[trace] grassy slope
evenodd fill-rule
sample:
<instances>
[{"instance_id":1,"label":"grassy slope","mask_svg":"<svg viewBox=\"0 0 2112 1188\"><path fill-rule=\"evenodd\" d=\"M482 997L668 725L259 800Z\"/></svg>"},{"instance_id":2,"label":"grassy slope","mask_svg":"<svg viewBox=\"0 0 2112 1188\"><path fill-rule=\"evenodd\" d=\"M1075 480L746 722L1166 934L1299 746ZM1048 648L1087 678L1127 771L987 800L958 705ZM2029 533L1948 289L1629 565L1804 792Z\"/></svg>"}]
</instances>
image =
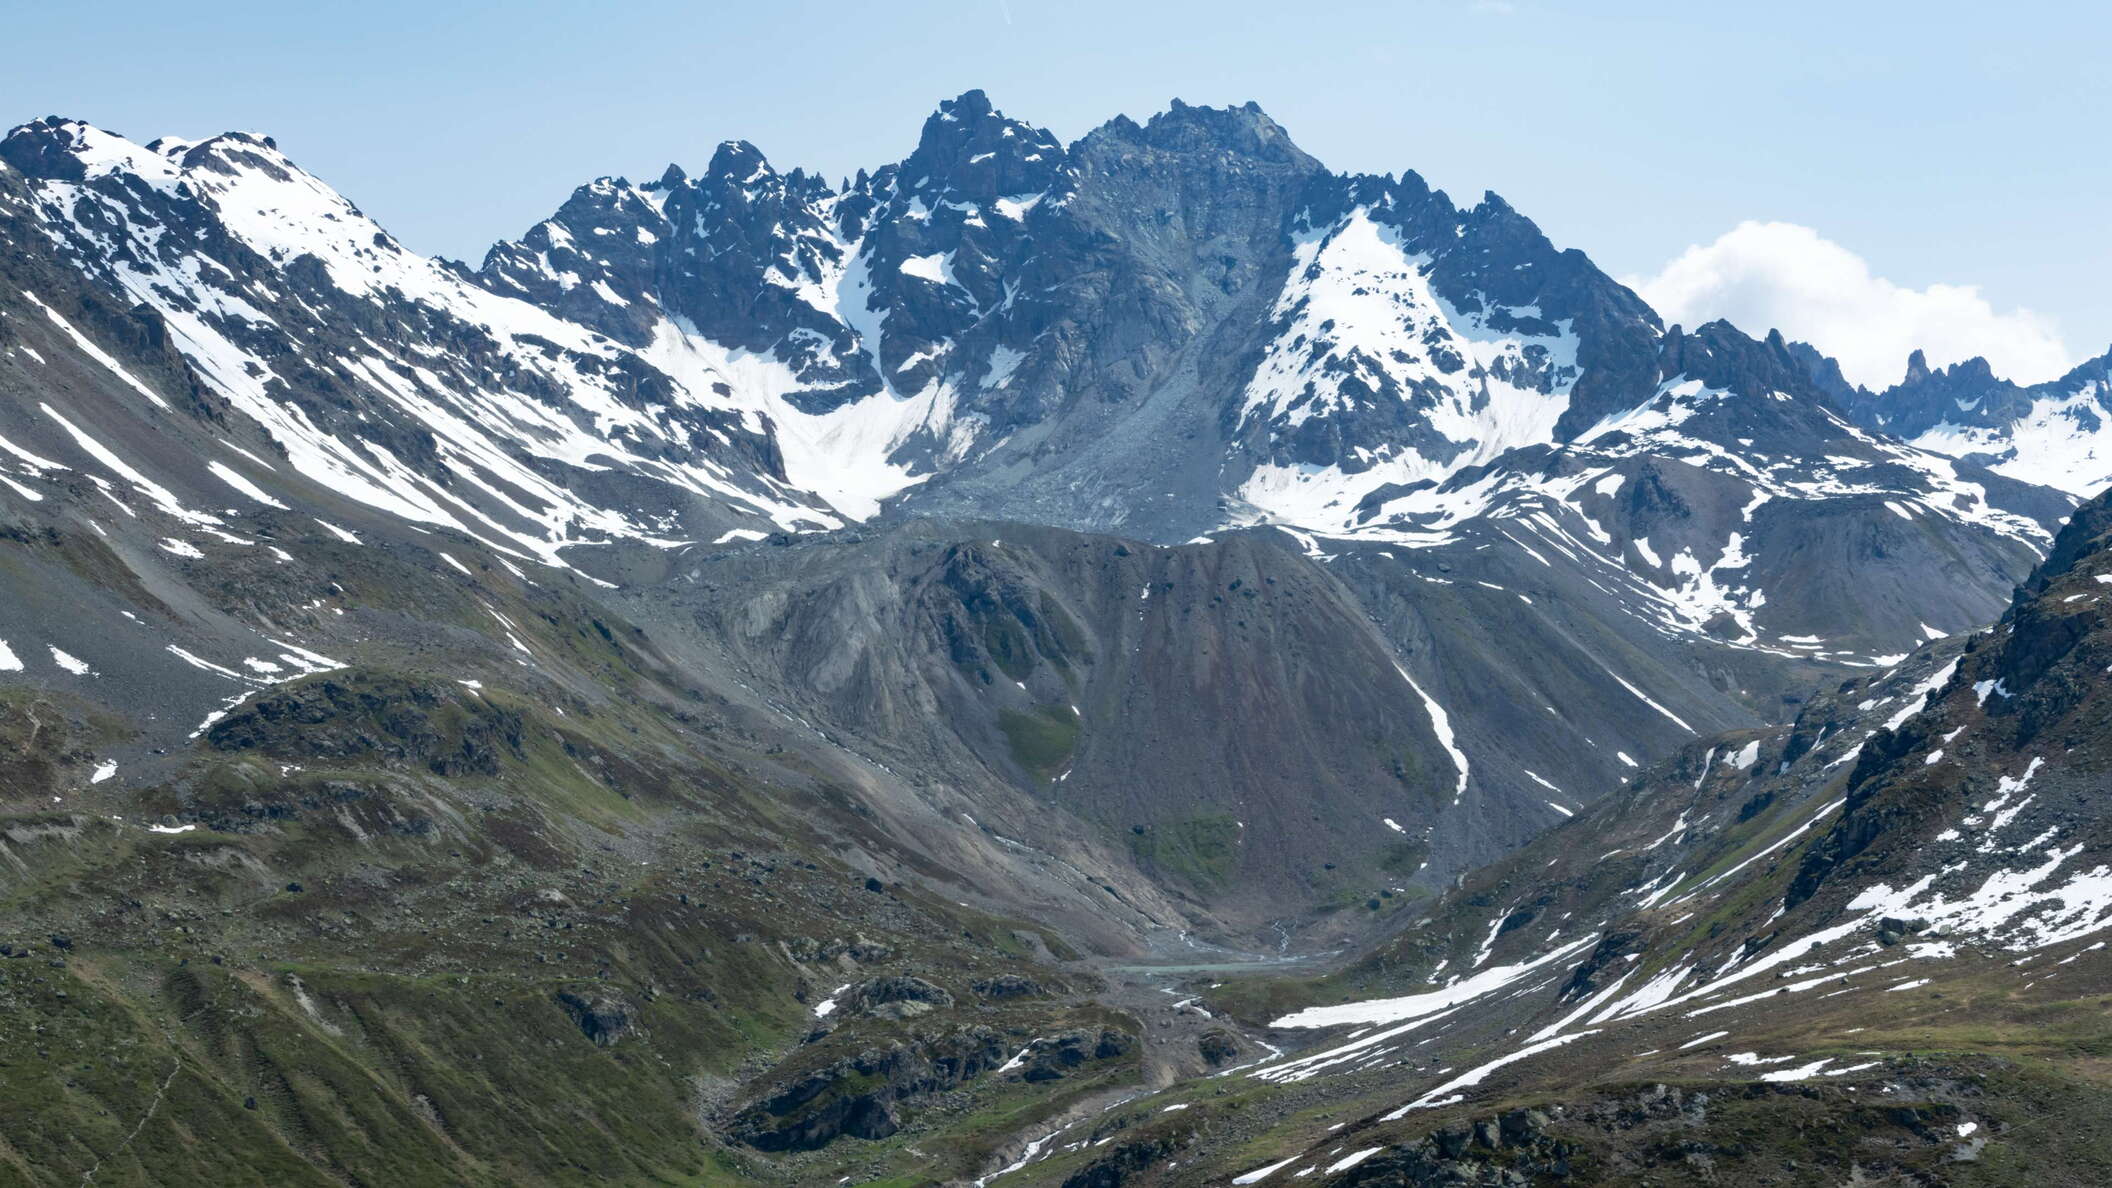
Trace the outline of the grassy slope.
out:
<instances>
[{"instance_id":1,"label":"grassy slope","mask_svg":"<svg viewBox=\"0 0 2112 1188\"><path fill-rule=\"evenodd\" d=\"M271 614L375 641L333 649L365 663L262 691L201 738L137 763L150 777L90 786L93 758L136 734L125 718L72 695L14 688L0 702L7 780L0 797L0 893L10 957L0 959L0 1183L124 1183L805 1182L810 1166L790 1167L720 1141L713 1126L807 1036L813 1001L844 980L901 970L947 983L980 1022L972 982L1066 949L1060 939L899 884L875 888L844 859L847 843L882 847L840 792L795 756L756 754L639 634L556 582L530 586L487 561L460 582L408 545L339 546L308 541L328 577L247 559L198 579ZM944 1134L984 1135L990 1114L1047 1109L1136 1071L1133 1060L1075 1081L1023 1089L1015 1077L929 1111L914 1102L891 1153L857 1157L928 1175L975 1168L983 1151ZM1071 979L1047 973L1060 998L1009 1005L993 1024L1022 1043L1066 1016ZM596 1045L562 1004L563 995L620 1003L629 1027L612 1045ZM532 670L513 664L497 615L534 654Z\"/></svg>"}]
</instances>

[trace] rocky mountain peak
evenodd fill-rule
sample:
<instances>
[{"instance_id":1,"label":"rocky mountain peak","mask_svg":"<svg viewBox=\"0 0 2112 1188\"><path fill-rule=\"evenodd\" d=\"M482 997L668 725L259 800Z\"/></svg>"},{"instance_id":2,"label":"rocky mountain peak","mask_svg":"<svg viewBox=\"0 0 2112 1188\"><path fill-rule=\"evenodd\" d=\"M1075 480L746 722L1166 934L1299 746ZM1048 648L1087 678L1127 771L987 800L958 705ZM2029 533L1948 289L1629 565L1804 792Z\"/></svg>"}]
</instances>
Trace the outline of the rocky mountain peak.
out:
<instances>
[{"instance_id":1,"label":"rocky mountain peak","mask_svg":"<svg viewBox=\"0 0 2112 1188\"><path fill-rule=\"evenodd\" d=\"M1473 213L1487 219L1499 219L1509 216L1516 216L1515 208L1493 190L1484 191L1481 201L1477 205Z\"/></svg>"},{"instance_id":2,"label":"rocky mountain peak","mask_svg":"<svg viewBox=\"0 0 2112 1188\"><path fill-rule=\"evenodd\" d=\"M150 151L165 152L176 147L187 151L205 147L226 148L241 146L278 153L280 149L275 138L264 134L236 130L220 133L194 145L177 138L157 138L146 146Z\"/></svg>"},{"instance_id":3,"label":"rocky mountain peak","mask_svg":"<svg viewBox=\"0 0 2112 1188\"><path fill-rule=\"evenodd\" d=\"M977 88L966 91L953 99L941 101L932 116L927 119L924 134L927 141L932 137L935 125L953 124L971 126L993 117L1002 118L982 89Z\"/></svg>"},{"instance_id":4,"label":"rocky mountain peak","mask_svg":"<svg viewBox=\"0 0 2112 1188\"><path fill-rule=\"evenodd\" d=\"M1045 192L1064 167L1068 157L1062 144L1048 131L1006 116L991 104L984 91L972 90L944 103L925 121L916 150L901 164L897 176L905 193L935 201L948 194L957 200L985 204L1006 196L1022 196Z\"/></svg>"},{"instance_id":5,"label":"rocky mountain peak","mask_svg":"<svg viewBox=\"0 0 2112 1188\"><path fill-rule=\"evenodd\" d=\"M81 120L52 115L18 126L0 140L0 158L29 177L76 182L85 180L101 163L124 160L140 150L123 137Z\"/></svg>"},{"instance_id":6,"label":"rocky mountain peak","mask_svg":"<svg viewBox=\"0 0 2112 1188\"><path fill-rule=\"evenodd\" d=\"M1925 351L1918 348L1910 352L1902 381L1894 389L1908 389L1925 383L1938 382L1947 386L1964 385L1984 386L2008 382L1997 376L1986 358L1977 356L1940 368L1933 368L1929 365Z\"/></svg>"},{"instance_id":7,"label":"rocky mountain peak","mask_svg":"<svg viewBox=\"0 0 2112 1188\"><path fill-rule=\"evenodd\" d=\"M1457 215L1461 238L1472 238L1478 246L1530 269L1543 263L1558 254L1537 225L1493 191L1487 191L1474 207ZM1575 262L1589 267L1588 261L1578 252ZM1419 186L1422 182L1419 177L1414 179Z\"/></svg>"},{"instance_id":8,"label":"rocky mountain peak","mask_svg":"<svg viewBox=\"0 0 2112 1188\"><path fill-rule=\"evenodd\" d=\"M2015 412L2022 388L1994 374L1986 359L1977 357L1945 367L1930 367L1925 351L1918 349L1909 355L1902 381L1881 393L1861 393L1855 405L1882 427L1908 435L1984 410L1989 414L2006 407Z\"/></svg>"},{"instance_id":9,"label":"rocky mountain peak","mask_svg":"<svg viewBox=\"0 0 2112 1188\"><path fill-rule=\"evenodd\" d=\"M1667 381L1681 376L1702 381L1713 388L1748 394L1777 392L1817 398L1807 373L1778 332L1771 332L1765 340L1752 339L1726 320L1718 319L1686 332L1676 324L1665 333L1660 356L1660 376Z\"/></svg>"},{"instance_id":10,"label":"rocky mountain peak","mask_svg":"<svg viewBox=\"0 0 2112 1188\"><path fill-rule=\"evenodd\" d=\"M1154 115L1135 135L1145 143L1164 150L1226 153L1305 170L1320 170L1321 164L1294 144L1288 132L1252 101L1223 108L1191 105L1175 97L1166 111ZM1124 118L1102 127L1117 130L1121 125L1136 126Z\"/></svg>"},{"instance_id":11,"label":"rocky mountain peak","mask_svg":"<svg viewBox=\"0 0 2112 1188\"><path fill-rule=\"evenodd\" d=\"M2061 383L2070 385L2093 381L2102 382L2112 379L2112 347L2108 347L2106 352L2080 364L2063 377Z\"/></svg>"},{"instance_id":12,"label":"rocky mountain peak","mask_svg":"<svg viewBox=\"0 0 2112 1188\"><path fill-rule=\"evenodd\" d=\"M1917 348L1910 353L1906 366L1903 383L1912 384L1927 379L1930 372L1923 349Z\"/></svg>"},{"instance_id":13,"label":"rocky mountain peak","mask_svg":"<svg viewBox=\"0 0 2112 1188\"><path fill-rule=\"evenodd\" d=\"M748 141L736 139L722 142L718 145L706 169L705 178L713 180L731 180L738 183L749 184L774 176L775 172L760 149Z\"/></svg>"},{"instance_id":14,"label":"rocky mountain peak","mask_svg":"<svg viewBox=\"0 0 2112 1188\"><path fill-rule=\"evenodd\" d=\"M1846 379L1837 361L1810 344L1798 340L1786 343L1786 348L1803 366L1810 379L1837 404L1845 408L1852 407L1862 391Z\"/></svg>"}]
</instances>

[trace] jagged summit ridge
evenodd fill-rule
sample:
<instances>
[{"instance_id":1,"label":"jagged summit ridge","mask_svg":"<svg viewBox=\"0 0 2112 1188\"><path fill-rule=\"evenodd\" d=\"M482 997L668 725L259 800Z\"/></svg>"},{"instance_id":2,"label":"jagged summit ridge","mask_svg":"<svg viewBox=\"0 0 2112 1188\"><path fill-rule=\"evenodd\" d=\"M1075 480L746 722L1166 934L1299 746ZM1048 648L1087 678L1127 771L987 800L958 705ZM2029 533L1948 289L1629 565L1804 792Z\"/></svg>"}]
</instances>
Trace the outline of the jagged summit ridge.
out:
<instances>
[{"instance_id":1,"label":"jagged summit ridge","mask_svg":"<svg viewBox=\"0 0 2112 1188\"><path fill-rule=\"evenodd\" d=\"M1002 516L1171 541L1256 524L1413 549L1460 541L1466 524L1529 516L1554 471L1675 458L1721 494L1680 503L1693 570L1662 564L1666 539L1584 515L1565 532L1675 606L1716 605L1707 559L1747 556L1757 534L1704 508L1799 505L1918 508L1967 546L1970 568L2015 566L2046 537L2055 502L1862 434L1827 387L1727 325L1669 334L1644 302L1491 193L1464 209L1416 176L1337 176L1305 153L1258 107L1172 106L1141 123L1119 116L1068 146L971 90L937 107L909 156L836 185L802 169L781 172L747 141L724 141L701 171L591 181L518 239L495 244L475 270L418 258L262 138L234 136L144 148L74 121L27 124L0 151L41 197L27 207L85 270L165 319L207 383L256 419L316 479L552 559L582 542L673 543L833 528L890 510ZM1780 596L1743 609L1787 637L1830 633ZM1879 633L1909 644L1923 619L1899 613ZM1710 616L1683 612L1666 621L1684 631ZM181 275L191 256L215 261L199 276Z\"/></svg>"}]
</instances>

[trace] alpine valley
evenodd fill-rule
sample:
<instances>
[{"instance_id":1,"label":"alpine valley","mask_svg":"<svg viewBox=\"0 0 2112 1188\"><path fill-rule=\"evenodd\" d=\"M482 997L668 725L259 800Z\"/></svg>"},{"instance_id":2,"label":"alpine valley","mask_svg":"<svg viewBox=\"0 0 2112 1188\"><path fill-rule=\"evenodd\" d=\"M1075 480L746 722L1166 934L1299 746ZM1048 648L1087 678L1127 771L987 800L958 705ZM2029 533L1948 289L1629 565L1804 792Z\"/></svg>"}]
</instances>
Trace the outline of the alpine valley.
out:
<instances>
[{"instance_id":1,"label":"alpine valley","mask_svg":"<svg viewBox=\"0 0 2112 1188\"><path fill-rule=\"evenodd\" d=\"M477 264L420 256L259 134L139 142L73 118L35 119L0 143L0 1185L984 1185L2097 1184L2112 1181L2112 528L2112 355L2039 386L1913 357L1887 391L1854 386L1814 347L1721 322L1681 328L1491 193L1463 207L1416 176L1332 173L1253 104L1114 118L1070 145L971 92L939 105L904 158L834 183L731 140L695 172L594 180Z\"/></svg>"}]
</instances>

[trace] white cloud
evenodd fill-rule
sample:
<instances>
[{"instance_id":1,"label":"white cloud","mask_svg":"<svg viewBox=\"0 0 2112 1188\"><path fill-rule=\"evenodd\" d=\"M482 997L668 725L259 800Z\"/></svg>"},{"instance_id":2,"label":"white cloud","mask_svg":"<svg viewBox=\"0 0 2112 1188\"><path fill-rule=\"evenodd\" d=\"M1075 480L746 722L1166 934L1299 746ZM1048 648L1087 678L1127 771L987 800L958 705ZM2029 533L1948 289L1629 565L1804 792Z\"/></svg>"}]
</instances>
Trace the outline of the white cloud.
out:
<instances>
[{"instance_id":1,"label":"white cloud","mask_svg":"<svg viewBox=\"0 0 2112 1188\"><path fill-rule=\"evenodd\" d=\"M1757 336L1777 327L1790 339L1807 341L1838 360L1849 381L1877 389L1899 382L1911 350L1924 349L1932 368L1983 355L1998 374L2025 384L2055 378L2075 364L2052 319L2023 308L2000 313L1971 285L1933 284L1924 289L1906 288L1873 274L1866 260L1806 227L1789 223L1746 221L1708 245L1691 246L1654 276L1625 280L1669 322L1692 327L1720 317Z\"/></svg>"}]
</instances>

